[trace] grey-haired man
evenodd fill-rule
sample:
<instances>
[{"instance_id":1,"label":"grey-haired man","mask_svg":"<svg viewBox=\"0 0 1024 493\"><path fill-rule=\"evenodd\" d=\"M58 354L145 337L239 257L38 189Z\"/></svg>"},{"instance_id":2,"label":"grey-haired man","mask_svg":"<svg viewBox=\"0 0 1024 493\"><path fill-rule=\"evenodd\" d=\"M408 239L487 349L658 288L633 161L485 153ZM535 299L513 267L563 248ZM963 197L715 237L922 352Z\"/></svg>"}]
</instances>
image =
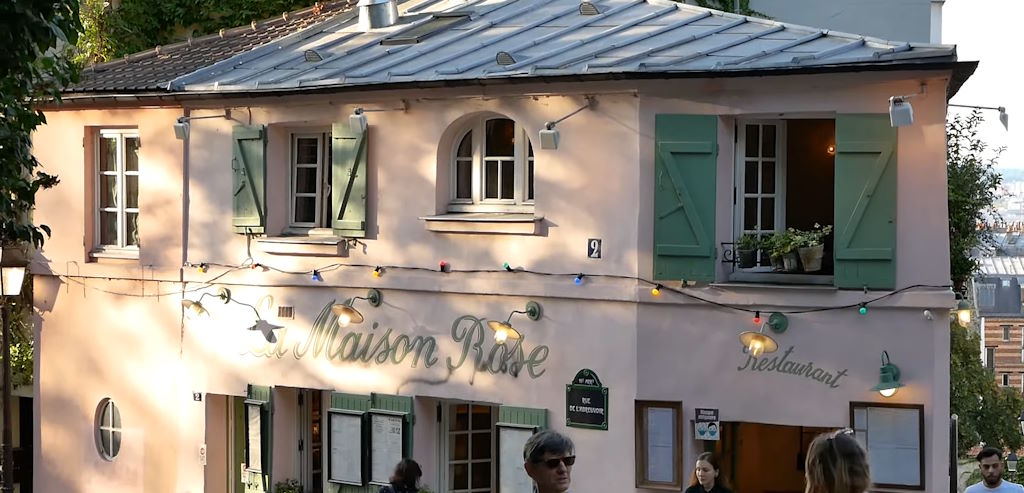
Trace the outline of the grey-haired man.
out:
<instances>
[{"instance_id":1,"label":"grey-haired man","mask_svg":"<svg viewBox=\"0 0 1024 493\"><path fill-rule=\"evenodd\" d=\"M523 454L525 462L524 466L527 473L535 483L537 493L564 493L568 491L571 481L571 471L575 461L573 441L566 436L552 430L545 430L534 434L525 442Z\"/></svg>"}]
</instances>

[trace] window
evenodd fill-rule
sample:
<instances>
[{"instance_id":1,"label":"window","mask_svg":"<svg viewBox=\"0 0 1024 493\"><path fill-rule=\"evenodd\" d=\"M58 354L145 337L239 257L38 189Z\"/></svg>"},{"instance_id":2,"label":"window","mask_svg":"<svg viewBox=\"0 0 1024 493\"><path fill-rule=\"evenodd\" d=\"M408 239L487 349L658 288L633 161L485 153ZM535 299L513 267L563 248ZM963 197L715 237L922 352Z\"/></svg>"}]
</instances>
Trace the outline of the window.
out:
<instances>
[{"instance_id":1,"label":"window","mask_svg":"<svg viewBox=\"0 0 1024 493\"><path fill-rule=\"evenodd\" d=\"M682 411L681 402L657 401L637 401L635 405L636 488L682 489Z\"/></svg>"},{"instance_id":2,"label":"window","mask_svg":"<svg viewBox=\"0 0 1024 493\"><path fill-rule=\"evenodd\" d=\"M1009 385L1009 374L1007 373L1003 373L1002 376L1002 386L1004 387L1008 387Z\"/></svg>"},{"instance_id":3,"label":"window","mask_svg":"<svg viewBox=\"0 0 1024 493\"><path fill-rule=\"evenodd\" d=\"M745 234L753 234L763 241L790 228L804 231L833 224L834 191L835 121L821 119L817 120L754 120L742 122L737 128L737 158L735 178L735 237L739 238ZM793 269L810 274L830 275L832 271L831 238L827 237L820 266L793 265ZM780 263L772 264L770 248L762 248L753 271L792 270Z\"/></svg>"},{"instance_id":4,"label":"window","mask_svg":"<svg viewBox=\"0 0 1024 493\"><path fill-rule=\"evenodd\" d=\"M138 151L140 147L139 137L136 129L101 129L98 136L96 163L96 205L97 209L96 232L97 250L135 249L139 247L138 218L139 214L138 196L139 176Z\"/></svg>"},{"instance_id":5,"label":"window","mask_svg":"<svg viewBox=\"0 0 1024 493\"><path fill-rule=\"evenodd\" d=\"M994 351L995 348L991 347L987 347L985 354L985 364L988 369L994 369L994 364L995 360Z\"/></svg>"},{"instance_id":6,"label":"window","mask_svg":"<svg viewBox=\"0 0 1024 493\"><path fill-rule=\"evenodd\" d=\"M977 284L977 300L979 308L993 308L995 305L995 284L988 283Z\"/></svg>"},{"instance_id":7,"label":"window","mask_svg":"<svg viewBox=\"0 0 1024 493\"><path fill-rule=\"evenodd\" d=\"M850 419L855 438L866 449L874 487L882 488L891 488L925 490L924 469L924 406L912 404L894 404L850 402Z\"/></svg>"},{"instance_id":8,"label":"window","mask_svg":"<svg viewBox=\"0 0 1024 493\"><path fill-rule=\"evenodd\" d=\"M98 451L105 460L112 461L118 455L121 443L122 435L122 428L120 412L113 400L108 398L101 401L98 407L96 421L96 435Z\"/></svg>"},{"instance_id":9,"label":"window","mask_svg":"<svg viewBox=\"0 0 1024 493\"><path fill-rule=\"evenodd\" d=\"M474 121L458 139L452 158L451 198L449 212L532 212L534 200L534 157L532 145L523 127L508 118L492 117L483 117Z\"/></svg>"},{"instance_id":10,"label":"window","mask_svg":"<svg viewBox=\"0 0 1024 493\"><path fill-rule=\"evenodd\" d=\"M300 229L309 229L325 227L331 227L331 199L330 195L331 171L330 133L298 133L291 136L290 175L290 206L289 227Z\"/></svg>"},{"instance_id":11,"label":"window","mask_svg":"<svg viewBox=\"0 0 1024 493\"><path fill-rule=\"evenodd\" d=\"M495 486L494 451L494 427L497 413L495 408L488 405L461 403L454 403L446 405L447 417L447 492L454 493L491 492Z\"/></svg>"},{"instance_id":12,"label":"window","mask_svg":"<svg viewBox=\"0 0 1024 493\"><path fill-rule=\"evenodd\" d=\"M1002 340L1005 341L1009 341L1010 339L1010 334L1011 326L1007 325L1003 325L1002 327L1001 325L1002 333Z\"/></svg>"}]
</instances>

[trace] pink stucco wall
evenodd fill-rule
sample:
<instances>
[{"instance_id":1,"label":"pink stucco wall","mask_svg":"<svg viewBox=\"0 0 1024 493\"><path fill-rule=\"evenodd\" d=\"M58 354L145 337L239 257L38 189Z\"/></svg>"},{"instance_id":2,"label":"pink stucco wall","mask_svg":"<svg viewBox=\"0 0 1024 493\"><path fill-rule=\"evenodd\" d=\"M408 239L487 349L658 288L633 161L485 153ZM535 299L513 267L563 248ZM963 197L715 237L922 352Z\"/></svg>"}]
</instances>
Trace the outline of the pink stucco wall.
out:
<instances>
[{"instance_id":1,"label":"pink stucco wall","mask_svg":"<svg viewBox=\"0 0 1024 493\"><path fill-rule=\"evenodd\" d=\"M914 99L916 125L899 129L897 285L948 283L943 129L945 74L864 74L580 84L327 95L226 101L216 107L190 108L192 116L213 115L231 107L233 120L193 120L187 158L171 127L181 108L48 112L48 125L36 132L36 154L47 169L61 176L60 187L40 194L36 219L55 230L34 268L64 277L37 276L39 433L35 472L38 491L92 491L201 492L205 476L196 451L209 438L207 421L218 405L192 401L192 393L244 395L246 383L359 392L380 392L547 408L553 428L564 430L564 386L581 367L595 370L611 392L609 431L569 430L581 453L574 490L633 491L633 475L604 476L632 461L634 399L681 400L688 420L694 407L720 407L723 420L830 426L847 425L849 401L874 401L880 351L887 349L908 383L893 400L925 404L928 485L944 484L948 406L948 338L943 317L927 322L921 312L950 306L951 295L943 290L912 292L889 298L862 317L853 310L794 316L779 345L795 347L792 358L849 370L836 390L790 376L742 372L737 334L749 326L749 317L666 295L652 299L646 286L631 281L589 276L584 287L573 286L571 277L500 273L463 274L393 269L377 280L366 267L333 269L320 284L303 276L246 269L230 273L215 264L206 275L180 265L184 262L236 265L247 259L246 238L231 232L231 125L239 123L268 124L268 227L272 232L284 226L287 207L287 134L293 129L324 128L346 119L355 106L387 108L408 101L408 111L370 113L368 238L341 259L267 254L253 241L253 260L285 270L306 271L330 263L434 267L444 258L457 270L500 269L502 262L535 271L651 277L654 114L705 113L720 115L718 242L731 239L732 123L734 116L885 112L890 95L915 92L921 79L929 84L928 94ZM420 217L444 211L447 183L446 161L452 123L479 111L505 114L525 126L533 140L542 125L579 107L585 94L597 94L598 106L558 124L563 139L557 152L536 148L536 213L545 217L540 235L444 234L428 231ZM185 320L180 308L182 288L195 300L216 275L216 286L231 286L235 299L258 305L262 317L273 318L279 305L294 306L295 319L279 320L282 351L295 346L326 302L361 295L371 286L384 291L384 306L365 308L366 325L437 338L439 361L433 368L339 364L321 358L257 357L248 352L262 337L245 329L254 314L235 304L213 306L207 321ZM90 171L81 142L87 126L138 125L142 144L140 194L142 248L139 261L88 261ZM545 317L536 322L516 318L530 343L550 347L540 378L444 370L447 356L459 356L449 331L456 316L500 318L532 299L543 304ZM715 285L694 288L694 292L722 303L784 309L855 304L865 299L864 293L817 288ZM96 404L105 396L120 403L126 429L121 455L113 463L97 458L92 432ZM433 421L416 423L416 454L431 454ZM586 239L603 238L604 258L586 259ZM683 464L688 475L695 443L688 442ZM428 460L427 481L433 480L437 467ZM286 475L290 459L276 463Z\"/></svg>"}]
</instances>

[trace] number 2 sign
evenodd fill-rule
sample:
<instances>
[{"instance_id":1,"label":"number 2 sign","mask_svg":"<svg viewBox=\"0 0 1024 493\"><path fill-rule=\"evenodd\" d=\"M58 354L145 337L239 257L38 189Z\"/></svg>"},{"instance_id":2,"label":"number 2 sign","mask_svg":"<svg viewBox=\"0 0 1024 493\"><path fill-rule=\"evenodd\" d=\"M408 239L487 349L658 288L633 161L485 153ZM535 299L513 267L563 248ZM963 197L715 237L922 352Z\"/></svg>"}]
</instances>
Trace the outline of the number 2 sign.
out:
<instances>
[{"instance_id":1,"label":"number 2 sign","mask_svg":"<svg viewBox=\"0 0 1024 493\"><path fill-rule=\"evenodd\" d=\"M595 259L601 258L602 244L602 240L593 238L588 240L588 258Z\"/></svg>"}]
</instances>

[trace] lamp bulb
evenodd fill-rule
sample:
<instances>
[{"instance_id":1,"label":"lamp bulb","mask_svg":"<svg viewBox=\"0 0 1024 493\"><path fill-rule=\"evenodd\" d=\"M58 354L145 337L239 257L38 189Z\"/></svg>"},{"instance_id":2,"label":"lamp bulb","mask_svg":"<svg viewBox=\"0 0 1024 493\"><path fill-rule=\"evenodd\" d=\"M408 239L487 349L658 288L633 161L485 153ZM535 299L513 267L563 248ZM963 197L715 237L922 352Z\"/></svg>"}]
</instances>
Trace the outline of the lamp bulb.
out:
<instances>
[{"instance_id":1,"label":"lamp bulb","mask_svg":"<svg viewBox=\"0 0 1024 493\"><path fill-rule=\"evenodd\" d=\"M748 346L748 354L754 357L759 356L763 351L763 346L760 341L754 339Z\"/></svg>"},{"instance_id":2,"label":"lamp bulb","mask_svg":"<svg viewBox=\"0 0 1024 493\"><path fill-rule=\"evenodd\" d=\"M349 314L345 313L339 315L337 320L337 324L341 327L348 327L351 322L351 318Z\"/></svg>"},{"instance_id":3,"label":"lamp bulb","mask_svg":"<svg viewBox=\"0 0 1024 493\"><path fill-rule=\"evenodd\" d=\"M575 277L574 282L575 285L581 285L583 281L583 274L580 274Z\"/></svg>"},{"instance_id":4,"label":"lamp bulb","mask_svg":"<svg viewBox=\"0 0 1024 493\"><path fill-rule=\"evenodd\" d=\"M865 304L861 304L861 305L858 310L858 313L861 315L866 315L868 311L868 310Z\"/></svg>"},{"instance_id":5,"label":"lamp bulb","mask_svg":"<svg viewBox=\"0 0 1024 493\"><path fill-rule=\"evenodd\" d=\"M895 388L891 388L889 389L885 389L879 390L880 395L887 398L892 396L896 393L897 389Z\"/></svg>"},{"instance_id":6,"label":"lamp bulb","mask_svg":"<svg viewBox=\"0 0 1024 493\"><path fill-rule=\"evenodd\" d=\"M495 342L499 344L504 344L508 337L508 331L503 328L502 329L496 330L494 336Z\"/></svg>"},{"instance_id":7,"label":"lamp bulb","mask_svg":"<svg viewBox=\"0 0 1024 493\"><path fill-rule=\"evenodd\" d=\"M373 270L372 274L374 278L380 278L382 275L382 269L379 267L378 267Z\"/></svg>"},{"instance_id":8,"label":"lamp bulb","mask_svg":"<svg viewBox=\"0 0 1024 493\"><path fill-rule=\"evenodd\" d=\"M504 262L503 265L503 269L507 271L511 271L513 270L508 262Z\"/></svg>"},{"instance_id":9,"label":"lamp bulb","mask_svg":"<svg viewBox=\"0 0 1024 493\"><path fill-rule=\"evenodd\" d=\"M656 297L660 295L661 291L660 286L657 286L653 288L652 287L651 294Z\"/></svg>"}]
</instances>

